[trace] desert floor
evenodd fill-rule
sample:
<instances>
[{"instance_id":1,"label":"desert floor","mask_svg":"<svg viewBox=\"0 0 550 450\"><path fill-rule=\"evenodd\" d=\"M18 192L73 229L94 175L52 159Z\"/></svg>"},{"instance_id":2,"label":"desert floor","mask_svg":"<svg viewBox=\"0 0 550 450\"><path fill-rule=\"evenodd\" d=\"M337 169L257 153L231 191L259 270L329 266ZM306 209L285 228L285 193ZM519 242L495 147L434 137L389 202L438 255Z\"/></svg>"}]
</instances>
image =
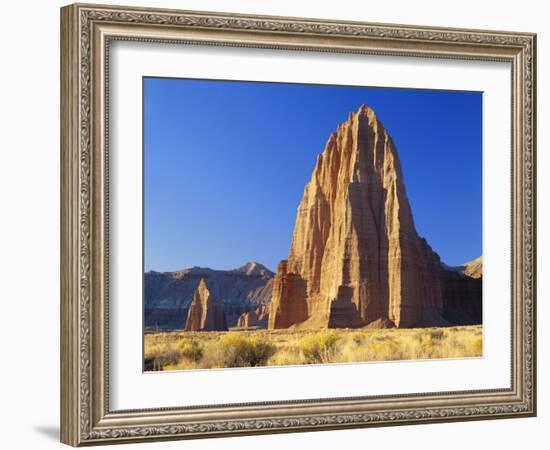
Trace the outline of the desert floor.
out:
<instances>
[{"instance_id":1,"label":"desert floor","mask_svg":"<svg viewBox=\"0 0 550 450\"><path fill-rule=\"evenodd\" d=\"M144 334L144 366L146 371L199 369L237 367L272 366L378 361L476 357L482 356L482 325L438 328L392 329L375 330L369 329L334 329L315 331L277 330L258 330L215 332L170 332L148 333Z\"/></svg>"}]
</instances>

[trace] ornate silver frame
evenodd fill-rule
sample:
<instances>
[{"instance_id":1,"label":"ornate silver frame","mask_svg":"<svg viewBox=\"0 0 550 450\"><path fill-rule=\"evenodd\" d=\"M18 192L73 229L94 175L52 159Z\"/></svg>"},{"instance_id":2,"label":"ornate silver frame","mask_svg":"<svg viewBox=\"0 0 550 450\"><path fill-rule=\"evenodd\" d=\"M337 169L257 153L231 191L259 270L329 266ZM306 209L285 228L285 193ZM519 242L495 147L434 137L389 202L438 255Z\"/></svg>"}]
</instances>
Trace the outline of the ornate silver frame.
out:
<instances>
[{"instance_id":1,"label":"ornate silver frame","mask_svg":"<svg viewBox=\"0 0 550 450\"><path fill-rule=\"evenodd\" d=\"M535 139L536 34L527 33L439 28L306 19L76 4L61 8L61 441L74 446L166 439L198 438L222 436L481 419L534 416L536 412L536 282ZM107 241L108 213L108 147L107 72L110 42L115 39L278 49L412 56L418 57L508 61L512 68L512 319L512 384L509 389L312 400L150 410L110 411L108 394L108 298Z\"/></svg>"}]
</instances>

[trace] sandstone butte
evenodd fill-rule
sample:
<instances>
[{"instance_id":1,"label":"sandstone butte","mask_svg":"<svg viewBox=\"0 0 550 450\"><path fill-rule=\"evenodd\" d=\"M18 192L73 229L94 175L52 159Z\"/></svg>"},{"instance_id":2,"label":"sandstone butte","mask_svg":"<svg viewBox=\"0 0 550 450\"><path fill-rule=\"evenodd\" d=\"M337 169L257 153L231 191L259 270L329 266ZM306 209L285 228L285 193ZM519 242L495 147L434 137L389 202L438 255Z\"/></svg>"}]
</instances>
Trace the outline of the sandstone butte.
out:
<instances>
[{"instance_id":1,"label":"sandstone butte","mask_svg":"<svg viewBox=\"0 0 550 450\"><path fill-rule=\"evenodd\" d=\"M207 287L205 280L202 278L194 294L193 299L189 308L187 319L184 330L187 331L223 331L227 330L226 318L222 305L216 303Z\"/></svg>"},{"instance_id":2,"label":"sandstone butte","mask_svg":"<svg viewBox=\"0 0 550 450\"><path fill-rule=\"evenodd\" d=\"M416 230L404 183L400 161L393 141L373 110L364 104L331 134L323 152L319 155L310 181L305 187L303 197L298 208L292 242L287 260L280 261L274 281L268 328L387 327L443 326L452 324L481 323L481 278L474 279L462 273L445 268L438 256Z\"/></svg>"}]
</instances>

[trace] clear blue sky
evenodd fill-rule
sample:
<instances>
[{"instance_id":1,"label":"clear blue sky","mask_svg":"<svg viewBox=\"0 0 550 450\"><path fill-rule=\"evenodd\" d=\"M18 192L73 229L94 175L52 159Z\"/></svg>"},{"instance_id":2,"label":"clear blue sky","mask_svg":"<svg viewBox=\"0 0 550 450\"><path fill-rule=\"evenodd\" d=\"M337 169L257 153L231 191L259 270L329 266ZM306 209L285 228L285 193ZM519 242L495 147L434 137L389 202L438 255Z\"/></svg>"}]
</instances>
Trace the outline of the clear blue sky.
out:
<instances>
[{"instance_id":1,"label":"clear blue sky","mask_svg":"<svg viewBox=\"0 0 550 450\"><path fill-rule=\"evenodd\" d=\"M363 103L374 109L395 142L402 164L406 187L418 233L425 238L446 264L455 265L478 257L482 251L482 93L375 88L149 78L144 78L144 270L166 271L195 266L223 269L235 268L249 261L257 261L274 270L279 261L287 257L291 241L297 208L316 161L330 134Z\"/></svg>"}]
</instances>

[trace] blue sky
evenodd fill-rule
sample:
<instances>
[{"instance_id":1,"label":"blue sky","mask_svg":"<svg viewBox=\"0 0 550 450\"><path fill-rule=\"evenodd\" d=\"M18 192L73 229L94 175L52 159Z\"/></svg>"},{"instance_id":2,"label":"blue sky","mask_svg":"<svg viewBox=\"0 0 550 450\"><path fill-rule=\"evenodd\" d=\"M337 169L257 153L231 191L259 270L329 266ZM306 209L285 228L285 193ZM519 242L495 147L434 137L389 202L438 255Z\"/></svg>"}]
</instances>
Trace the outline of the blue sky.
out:
<instances>
[{"instance_id":1,"label":"blue sky","mask_svg":"<svg viewBox=\"0 0 550 450\"><path fill-rule=\"evenodd\" d=\"M330 134L363 103L373 108L395 142L402 164L406 187L418 233L425 238L446 264L455 265L478 257L482 251L482 93L422 90L152 78L144 78L144 270L167 271L196 266L224 269L235 268L249 261L257 261L274 270L279 261L287 257L291 241L297 208L316 161Z\"/></svg>"}]
</instances>

